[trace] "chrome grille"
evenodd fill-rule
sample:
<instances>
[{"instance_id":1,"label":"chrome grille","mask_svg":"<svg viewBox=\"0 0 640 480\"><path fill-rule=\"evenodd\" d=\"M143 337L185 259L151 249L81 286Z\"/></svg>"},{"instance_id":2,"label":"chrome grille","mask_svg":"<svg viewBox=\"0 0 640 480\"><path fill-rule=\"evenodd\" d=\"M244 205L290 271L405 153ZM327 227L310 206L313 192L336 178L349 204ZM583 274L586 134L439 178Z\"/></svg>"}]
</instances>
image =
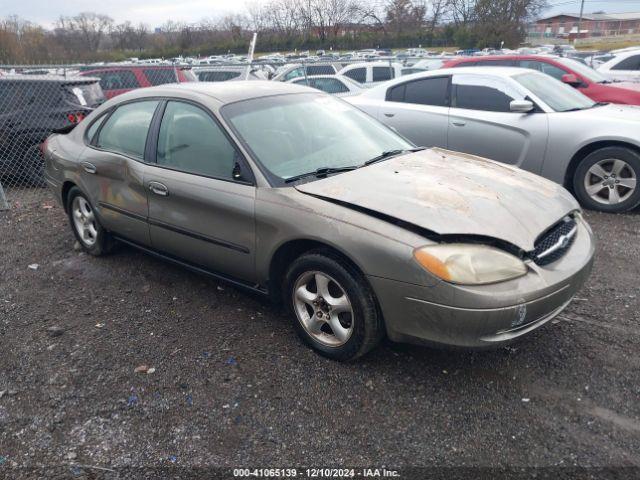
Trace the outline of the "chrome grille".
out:
<instances>
[{"instance_id":1,"label":"chrome grille","mask_svg":"<svg viewBox=\"0 0 640 480\"><path fill-rule=\"evenodd\" d=\"M543 266L554 262L564 256L574 242L577 232L577 222L572 218L566 217L539 238L535 245L535 248L532 254L532 258L536 264Z\"/></svg>"}]
</instances>

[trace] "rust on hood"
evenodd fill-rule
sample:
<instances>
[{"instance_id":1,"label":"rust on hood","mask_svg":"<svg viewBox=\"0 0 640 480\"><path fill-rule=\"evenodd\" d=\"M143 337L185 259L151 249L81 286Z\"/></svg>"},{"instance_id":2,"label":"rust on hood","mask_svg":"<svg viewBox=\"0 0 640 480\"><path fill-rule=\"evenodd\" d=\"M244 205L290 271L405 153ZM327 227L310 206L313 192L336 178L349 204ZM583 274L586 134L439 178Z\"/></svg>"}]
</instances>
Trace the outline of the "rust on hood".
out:
<instances>
[{"instance_id":1,"label":"rust on hood","mask_svg":"<svg viewBox=\"0 0 640 480\"><path fill-rule=\"evenodd\" d=\"M579 208L572 196L561 186L530 173L480 157L434 148L400 156L349 172L297 186L298 191L382 214L442 235L472 235L500 239L526 251L533 250L536 237L570 212Z\"/></svg>"}]
</instances>

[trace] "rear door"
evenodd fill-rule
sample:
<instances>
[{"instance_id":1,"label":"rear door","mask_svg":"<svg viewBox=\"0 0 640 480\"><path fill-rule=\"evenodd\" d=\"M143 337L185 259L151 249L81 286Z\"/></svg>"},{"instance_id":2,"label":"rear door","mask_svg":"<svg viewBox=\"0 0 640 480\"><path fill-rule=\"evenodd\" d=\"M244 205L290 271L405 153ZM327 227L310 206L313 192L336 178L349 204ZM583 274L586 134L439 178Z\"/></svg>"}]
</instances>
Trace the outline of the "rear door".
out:
<instances>
[{"instance_id":1,"label":"rear door","mask_svg":"<svg viewBox=\"0 0 640 480\"><path fill-rule=\"evenodd\" d=\"M145 185L149 193L149 221L152 245L154 249L239 280L250 281L255 280L255 226L254 221L255 187L250 169L220 124L211 113L200 106L186 101L171 100L166 103L161 121L156 122L154 135L157 139L154 158L156 162L145 177Z\"/></svg>"},{"instance_id":2,"label":"rear door","mask_svg":"<svg viewBox=\"0 0 640 480\"><path fill-rule=\"evenodd\" d=\"M510 101L515 100L524 100L526 95L506 79L490 75L476 74L453 74L451 87L452 97L448 130L448 149L473 154L524 168L537 173L541 170L546 150L548 135L548 116L542 112L518 113L510 111Z\"/></svg>"},{"instance_id":3,"label":"rear door","mask_svg":"<svg viewBox=\"0 0 640 480\"><path fill-rule=\"evenodd\" d=\"M418 146L432 147L437 146L446 148L447 144L448 119L449 113L449 90L450 76L444 76L432 77L409 81L389 88L386 95L386 100L378 112L379 120L394 128L401 134Z\"/></svg>"},{"instance_id":4,"label":"rear door","mask_svg":"<svg viewBox=\"0 0 640 480\"><path fill-rule=\"evenodd\" d=\"M90 146L84 150L80 157L81 186L84 192L90 196L92 203L98 210L103 225L108 229L134 242L148 246L150 242L147 220L148 212L147 190L144 184L144 177L149 167L145 164L145 153L148 145L147 138L153 117L160 102L153 99L125 103L95 120L87 130L87 140Z\"/></svg>"}]
</instances>

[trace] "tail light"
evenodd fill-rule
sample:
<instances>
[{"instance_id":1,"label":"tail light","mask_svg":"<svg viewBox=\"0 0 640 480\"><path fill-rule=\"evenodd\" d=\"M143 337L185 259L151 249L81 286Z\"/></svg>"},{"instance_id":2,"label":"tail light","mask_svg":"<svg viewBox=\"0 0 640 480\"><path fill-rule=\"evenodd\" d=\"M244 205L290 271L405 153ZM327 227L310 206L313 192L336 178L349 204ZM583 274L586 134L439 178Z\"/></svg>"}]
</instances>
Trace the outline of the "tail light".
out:
<instances>
[{"instance_id":1,"label":"tail light","mask_svg":"<svg viewBox=\"0 0 640 480\"><path fill-rule=\"evenodd\" d=\"M40 145L40 150L43 157L45 156L46 149L48 141L48 139L47 137Z\"/></svg>"},{"instance_id":2,"label":"tail light","mask_svg":"<svg viewBox=\"0 0 640 480\"><path fill-rule=\"evenodd\" d=\"M75 113L69 113L67 114L67 118L72 124L76 124L81 122L85 117L85 114L82 112L79 112Z\"/></svg>"}]
</instances>

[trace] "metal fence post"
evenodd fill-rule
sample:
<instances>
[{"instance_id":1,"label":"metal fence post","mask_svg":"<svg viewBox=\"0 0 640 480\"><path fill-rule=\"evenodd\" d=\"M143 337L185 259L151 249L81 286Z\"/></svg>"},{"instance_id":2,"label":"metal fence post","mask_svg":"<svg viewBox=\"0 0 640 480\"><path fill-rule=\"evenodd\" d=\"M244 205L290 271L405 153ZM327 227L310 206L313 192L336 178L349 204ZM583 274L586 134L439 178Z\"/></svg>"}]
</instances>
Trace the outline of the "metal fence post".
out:
<instances>
[{"instance_id":1,"label":"metal fence post","mask_svg":"<svg viewBox=\"0 0 640 480\"><path fill-rule=\"evenodd\" d=\"M4 210L8 210L10 208L6 198L6 196L2 186L2 184L0 181L0 211Z\"/></svg>"}]
</instances>

